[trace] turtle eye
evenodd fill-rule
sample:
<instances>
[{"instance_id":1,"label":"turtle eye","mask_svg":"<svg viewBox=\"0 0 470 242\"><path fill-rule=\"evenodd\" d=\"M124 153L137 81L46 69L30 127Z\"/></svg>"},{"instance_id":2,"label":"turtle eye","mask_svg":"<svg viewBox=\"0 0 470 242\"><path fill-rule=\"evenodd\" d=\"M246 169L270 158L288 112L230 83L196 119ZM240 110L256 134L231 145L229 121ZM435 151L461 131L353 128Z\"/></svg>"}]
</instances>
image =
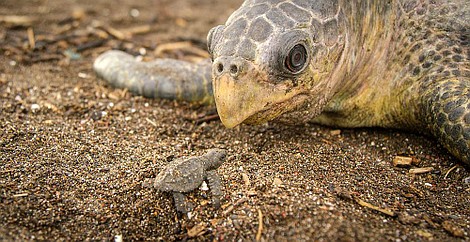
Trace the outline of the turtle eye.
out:
<instances>
[{"instance_id":1,"label":"turtle eye","mask_svg":"<svg viewBox=\"0 0 470 242\"><path fill-rule=\"evenodd\" d=\"M305 68L307 61L308 56L307 51L304 45L302 44L297 44L291 49L285 59L285 63L284 64L288 71L289 71L293 74L297 74L299 73Z\"/></svg>"}]
</instances>

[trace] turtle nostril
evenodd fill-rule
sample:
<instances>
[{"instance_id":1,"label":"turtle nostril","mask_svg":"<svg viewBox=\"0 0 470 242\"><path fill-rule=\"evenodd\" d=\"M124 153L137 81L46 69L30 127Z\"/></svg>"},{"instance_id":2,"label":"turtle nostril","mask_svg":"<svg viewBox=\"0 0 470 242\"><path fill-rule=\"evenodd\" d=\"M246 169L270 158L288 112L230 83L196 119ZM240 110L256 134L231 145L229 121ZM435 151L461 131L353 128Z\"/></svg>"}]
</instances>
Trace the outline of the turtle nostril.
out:
<instances>
[{"instance_id":1,"label":"turtle nostril","mask_svg":"<svg viewBox=\"0 0 470 242\"><path fill-rule=\"evenodd\" d=\"M232 65L231 64L230 69L231 74L236 75L238 72L238 67L236 65Z\"/></svg>"},{"instance_id":2,"label":"turtle nostril","mask_svg":"<svg viewBox=\"0 0 470 242\"><path fill-rule=\"evenodd\" d=\"M214 61L213 66L213 70L215 75L220 76L226 74L228 74L232 76L232 78L238 78L240 74L241 75L243 74L246 63L243 59L236 57L219 57Z\"/></svg>"},{"instance_id":3,"label":"turtle nostril","mask_svg":"<svg viewBox=\"0 0 470 242\"><path fill-rule=\"evenodd\" d=\"M219 63L217 66L217 71L220 73L222 73L224 69L224 67L222 63Z\"/></svg>"}]
</instances>

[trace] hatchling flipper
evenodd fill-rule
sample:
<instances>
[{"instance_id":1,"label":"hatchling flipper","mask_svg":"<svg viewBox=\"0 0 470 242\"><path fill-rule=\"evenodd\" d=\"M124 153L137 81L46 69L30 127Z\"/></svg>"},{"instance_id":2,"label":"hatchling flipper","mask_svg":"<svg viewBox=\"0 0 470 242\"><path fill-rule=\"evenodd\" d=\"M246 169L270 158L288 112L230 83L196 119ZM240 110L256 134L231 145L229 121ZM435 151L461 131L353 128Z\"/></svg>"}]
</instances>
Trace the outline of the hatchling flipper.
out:
<instances>
[{"instance_id":1,"label":"hatchling flipper","mask_svg":"<svg viewBox=\"0 0 470 242\"><path fill-rule=\"evenodd\" d=\"M463 78L457 79L457 78L439 82L434 84L432 88L427 88L423 96L422 100L424 119L429 129L450 152L464 162L470 165L470 79Z\"/></svg>"},{"instance_id":2,"label":"hatchling flipper","mask_svg":"<svg viewBox=\"0 0 470 242\"><path fill-rule=\"evenodd\" d=\"M219 208L220 206L220 200L223 195L223 193L221 187L222 185L221 180L219 176L215 170L213 170L207 172L207 177L208 185L211 191L212 195L212 199L214 206L214 207Z\"/></svg>"},{"instance_id":3,"label":"hatchling flipper","mask_svg":"<svg viewBox=\"0 0 470 242\"><path fill-rule=\"evenodd\" d=\"M185 214L193 210L194 205L190 202L186 201L186 196L183 194L179 192L173 192L173 197L175 204L176 210L181 213Z\"/></svg>"}]
</instances>

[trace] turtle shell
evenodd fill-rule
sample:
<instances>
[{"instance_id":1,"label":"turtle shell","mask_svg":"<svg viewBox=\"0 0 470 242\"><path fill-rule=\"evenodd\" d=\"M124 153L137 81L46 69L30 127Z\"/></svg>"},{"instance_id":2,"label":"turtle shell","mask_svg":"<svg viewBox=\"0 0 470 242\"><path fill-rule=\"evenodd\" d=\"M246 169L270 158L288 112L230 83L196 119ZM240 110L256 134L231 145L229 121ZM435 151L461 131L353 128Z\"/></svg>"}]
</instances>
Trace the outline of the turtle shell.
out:
<instances>
[{"instance_id":1,"label":"turtle shell","mask_svg":"<svg viewBox=\"0 0 470 242\"><path fill-rule=\"evenodd\" d=\"M204 161L199 157L191 157L193 158L184 159L180 158L175 160L168 165L159 173L155 179L154 186L157 189L161 191L176 192L188 192L193 190L199 187L205 178Z\"/></svg>"}]
</instances>

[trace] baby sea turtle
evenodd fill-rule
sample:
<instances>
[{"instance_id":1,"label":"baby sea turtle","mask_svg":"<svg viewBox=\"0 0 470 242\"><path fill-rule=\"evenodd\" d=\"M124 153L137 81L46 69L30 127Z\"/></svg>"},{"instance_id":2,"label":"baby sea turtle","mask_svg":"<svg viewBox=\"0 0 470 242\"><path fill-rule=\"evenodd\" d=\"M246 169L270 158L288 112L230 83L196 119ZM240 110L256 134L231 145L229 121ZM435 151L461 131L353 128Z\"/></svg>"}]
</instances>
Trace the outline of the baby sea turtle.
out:
<instances>
[{"instance_id":1,"label":"baby sea turtle","mask_svg":"<svg viewBox=\"0 0 470 242\"><path fill-rule=\"evenodd\" d=\"M192 191L200 186L206 179L211 190L213 203L215 207L219 207L222 194L221 187L221 181L216 171L216 170L224 161L226 157L226 151L222 149L211 149L205 155L192 157L186 159L180 158L173 161L164 168L156 177L153 184L153 187L162 192L172 192L174 199L176 208L178 212L186 213L191 210L191 206L185 202L185 197L183 193Z\"/></svg>"}]
</instances>

